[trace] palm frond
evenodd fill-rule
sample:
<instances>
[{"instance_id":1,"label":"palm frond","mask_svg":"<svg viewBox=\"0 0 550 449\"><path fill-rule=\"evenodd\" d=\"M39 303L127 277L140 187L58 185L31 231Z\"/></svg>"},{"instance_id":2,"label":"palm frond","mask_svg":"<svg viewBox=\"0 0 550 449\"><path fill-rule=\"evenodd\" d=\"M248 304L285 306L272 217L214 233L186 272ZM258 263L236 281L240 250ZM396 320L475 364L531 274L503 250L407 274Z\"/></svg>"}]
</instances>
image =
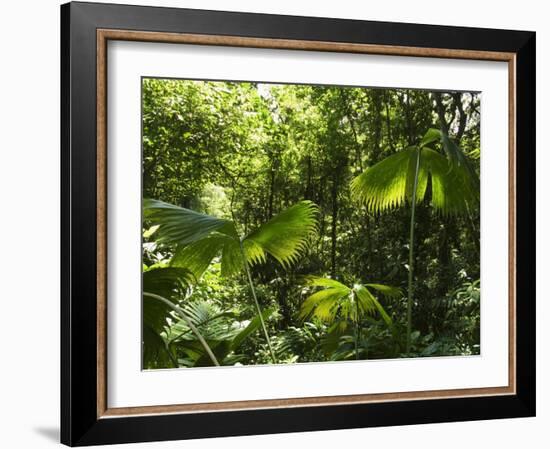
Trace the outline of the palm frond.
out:
<instances>
[{"instance_id":1,"label":"palm frond","mask_svg":"<svg viewBox=\"0 0 550 449\"><path fill-rule=\"evenodd\" d=\"M238 243L230 236L216 232L213 232L201 239L187 245L179 245L171 261L171 266L187 269L198 279L203 275L215 257L223 254L222 261L222 275L228 275L233 274L242 268L242 259L240 255Z\"/></svg>"},{"instance_id":2,"label":"palm frond","mask_svg":"<svg viewBox=\"0 0 550 449\"><path fill-rule=\"evenodd\" d=\"M143 289L171 299L175 293L179 294L186 290L189 286L195 282L195 278L192 272L184 268L174 267L162 267L158 268L149 269L143 272Z\"/></svg>"},{"instance_id":3,"label":"palm frond","mask_svg":"<svg viewBox=\"0 0 550 449\"><path fill-rule=\"evenodd\" d=\"M212 342L231 338L239 331L232 326L235 313L221 310L217 305L207 301L189 301L182 308L189 320L196 326L207 341ZM185 320L180 320L169 328L168 340L183 339L194 341L195 337Z\"/></svg>"},{"instance_id":4,"label":"palm frond","mask_svg":"<svg viewBox=\"0 0 550 449\"><path fill-rule=\"evenodd\" d=\"M265 260L265 255L261 252L266 252L273 256L283 267L288 267L298 260L299 253L306 249L308 239L317 227L316 216L318 207L310 201L301 201L283 211L251 233L244 240L244 244L251 262L259 262Z\"/></svg>"},{"instance_id":5,"label":"palm frond","mask_svg":"<svg viewBox=\"0 0 550 449\"><path fill-rule=\"evenodd\" d=\"M178 298L184 295L187 288L194 280L194 276L187 270L182 268L166 267L149 270L143 273L143 290L162 296L176 303ZM167 320L172 310L166 305L158 301L144 298L143 299L143 322L154 331L160 334L164 329Z\"/></svg>"},{"instance_id":6,"label":"palm frond","mask_svg":"<svg viewBox=\"0 0 550 449\"><path fill-rule=\"evenodd\" d=\"M358 302L359 307L361 312L370 315L374 315L376 308L373 300L375 299L369 290L363 285L359 285L354 286L354 291L356 295Z\"/></svg>"},{"instance_id":7,"label":"palm frond","mask_svg":"<svg viewBox=\"0 0 550 449\"><path fill-rule=\"evenodd\" d=\"M433 207L444 215L457 215L466 213L468 209L472 210L478 207L479 199L479 192L477 174L473 178L468 164L449 164L448 159L435 151L425 147L422 151L422 157L426 168L429 172L431 176L432 190L432 195L431 202Z\"/></svg>"},{"instance_id":8,"label":"palm frond","mask_svg":"<svg viewBox=\"0 0 550 449\"><path fill-rule=\"evenodd\" d=\"M342 288L327 288L316 292L310 295L302 304L300 312L300 317L303 319L313 316L318 319L324 322L332 322L335 318L338 306L340 301L351 293L351 289L343 285Z\"/></svg>"},{"instance_id":9,"label":"palm frond","mask_svg":"<svg viewBox=\"0 0 550 449\"><path fill-rule=\"evenodd\" d=\"M411 197L416 161L416 148L408 148L388 157L369 168L351 182L352 195L359 201L364 203L369 211L377 213L400 207L404 204L407 198ZM427 174L424 170L420 170L417 192L417 202L422 201L427 183Z\"/></svg>"},{"instance_id":10,"label":"palm frond","mask_svg":"<svg viewBox=\"0 0 550 449\"><path fill-rule=\"evenodd\" d=\"M431 179L432 193L431 204L439 212L445 215L456 215L465 213L467 208L475 209L479 201L479 181L477 175L463 154L454 143L447 138L450 147L454 147L452 160L425 146L421 149L409 148L386 158L364 172L353 180L351 185L352 193L356 199L364 203L369 211L377 213L400 207L412 198L412 194L417 158L417 151L420 151L420 156L416 200L418 204L425 199L428 183Z\"/></svg>"},{"instance_id":11,"label":"palm frond","mask_svg":"<svg viewBox=\"0 0 550 449\"><path fill-rule=\"evenodd\" d=\"M221 268L221 275L225 277L229 277L237 274L244 268L243 259L239 242L240 241L230 238L224 242L222 249Z\"/></svg>"},{"instance_id":12,"label":"palm frond","mask_svg":"<svg viewBox=\"0 0 550 449\"><path fill-rule=\"evenodd\" d=\"M365 313L373 315L375 311L379 311L378 312L384 321L388 326L391 326L392 321L388 314L373 294L364 286L360 285L355 289L359 302L360 306Z\"/></svg>"},{"instance_id":13,"label":"palm frond","mask_svg":"<svg viewBox=\"0 0 550 449\"><path fill-rule=\"evenodd\" d=\"M254 241L250 239L246 239L242 242L247 261L251 265L265 263L267 259L266 254L262 247Z\"/></svg>"},{"instance_id":14,"label":"palm frond","mask_svg":"<svg viewBox=\"0 0 550 449\"><path fill-rule=\"evenodd\" d=\"M360 315L366 314L373 315L378 311L380 315L387 324L391 326L391 319L376 298L368 289L371 288L379 291L386 296L394 298L401 295L401 290L393 287L375 283L362 285L358 283L351 288L333 279L313 276L305 276L303 285L324 288L308 296L302 304L300 314L300 318L305 319L312 316L324 322L330 323L335 321L338 317L356 322L360 319Z\"/></svg>"},{"instance_id":15,"label":"palm frond","mask_svg":"<svg viewBox=\"0 0 550 449\"><path fill-rule=\"evenodd\" d=\"M422 148L428 145L441 139L442 134L440 130L432 128L430 128L425 134L421 140L418 147Z\"/></svg>"},{"instance_id":16,"label":"palm frond","mask_svg":"<svg viewBox=\"0 0 550 449\"><path fill-rule=\"evenodd\" d=\"M197 241L216 231L234 238L238 238L236 229L234 225L231 221L214 217L160 201L151 199L145 199L143 203L144 211L144 218L149 220L154 224L159 226L156 232L158 236L157 241L164 243L186 245Z\"/></svg>"},{"instance_id":17,"label":"palm frond","mask_svg":"<svg viewBox=\"0 0 550 449\"><path fill-rule=\"evenodd\" d=\"M479 180L477 174L463 152L449 136L445 133L441 132L440 135L440 140L448 160L450 161L451 165L458 167L462 167L469 176L471 182L473 182L475 187L479 190Z\"/></svg>"},{"instance_id":18,"label":"palm frond","mask_svg":"<svg viewBox=\"0 0 550 449\"><path fill-rule=\"evenodd\" d=\"M388 298L393 298L393 299L401 297L403 295L403 291L399 288L385 285L376 283L368 283L364 286L378 291Z\"/></svg>"}]
</instances>

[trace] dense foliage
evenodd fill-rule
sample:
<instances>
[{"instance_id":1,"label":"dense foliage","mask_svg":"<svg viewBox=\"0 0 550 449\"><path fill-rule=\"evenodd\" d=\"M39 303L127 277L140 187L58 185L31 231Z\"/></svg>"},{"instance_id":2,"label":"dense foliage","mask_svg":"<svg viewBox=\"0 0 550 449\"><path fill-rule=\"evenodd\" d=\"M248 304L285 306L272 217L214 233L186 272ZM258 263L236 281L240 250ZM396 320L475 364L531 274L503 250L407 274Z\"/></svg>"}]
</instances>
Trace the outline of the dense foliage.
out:
<instances>
[{"instance_id":1,"label":"dense foliage","mask_svg":"<svg viewBox=\"0 0 550 449\"><path fill-rule=\"evenodd\" d=\"M479 218L480 99L476 93L437 93L419 90L348 88L316 86L144 79L142 88L143 116L143 193L144 201L143 274L143 359L145 368L275 363L445 355L479 354L480 295Z\"/></svg>"}]
</instances>

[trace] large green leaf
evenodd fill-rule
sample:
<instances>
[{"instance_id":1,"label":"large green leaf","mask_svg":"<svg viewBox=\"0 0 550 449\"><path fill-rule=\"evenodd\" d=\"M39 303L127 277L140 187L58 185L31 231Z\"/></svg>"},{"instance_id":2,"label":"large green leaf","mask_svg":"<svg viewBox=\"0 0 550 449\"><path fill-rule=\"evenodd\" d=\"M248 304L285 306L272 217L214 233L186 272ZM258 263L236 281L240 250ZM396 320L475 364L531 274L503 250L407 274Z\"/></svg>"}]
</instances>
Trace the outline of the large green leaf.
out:
<instances>
[{"instance_id":1,"label":"large green leaf","mask_svg":"<svg viewBox=\"0 0 550 449\"><path fill-rule=\"evenodd\" d=\"M430 128L426 133L421 140L418 147L422 148L428 145L441 139L442 134L440 130L432 128Z\"/></svg>"},{"instance_id":2,"label":"large green leaf","mask_svg":"<svg viewBox=\"0 0 550 449\"><path fill-rule=\"evenodd\" d=\"M170 300L176 303L176 299L184 295L186 289L192 281L192 276L188 270L182 268L168 267L163 268L158 268L149 270L143 273L143 291L154 293ZM167 319L172 309L166 305L151 298L143 297L143 322L159 334L163 331Z\"/></svg>"},{"instance_id":3,"label":"large green leaf","mask_svg":"<svg viewBox=\"0 0 550 449\"><path fill-rule=\"evenodd\" d=\"M462 151L450 137L441 131L440 136L440 140L443 148L448 159L452 165L464 168L469 175L473 183L478 187L479 180L475 171Z\"/></svg>"},{"instance_id":4,"label":"large green leaf","mask_svg":"<svg viewBox=\"0 0 550 449\"><path fill-rule=\"evenodd\" d=\"M445 215L454 215L463 214L477 207L479 199L479 183L477 176L460 150L452 143L455 148L452 160L437 152L425 146L421 148L409 148L388 157L364 172L353 180L351 185L352 193L358 200L364 203L369 211L377 213L400 207L407 201L411 201L418 154L420 153L416 199L417 203L424 201L428 184L431 180L431 204L439 212ZM433 136L426 141L433 141Z\"/></svg>"},{"instance_id":5,"label":"large green leaf","mask_svg":"<svg viewBox=\"0 0 550 449\"><path fill-rule=\"evenodd\" d=\"M197 241L207 236L214 231L228 235L237 239L237 233L234 225L231 221L217 218L188 209L183 208L157 200L149 199L145 199L143 205L145 218L160 226L156 232L158 236L157 241L172 244L186 245Z\"/></svg>"},{"instance_id":6,"label":"large green leaf","mask_svg":"<svg viewBox=\"0 0 550 449\"><path fill-rule=\"evenodd\" d=\"M316 205L309 201L302 201L284 210L269 221L261 226L246 237L245 242L250 241L257 245L252 247L257 251L262 250L270 254L282 265L286 267L297 261L300 253L306 249L308 239L315 231L317 227L316 215L318 210ZM254 261L257 260L265 260L265 255L256 255L250 258ZM252 245L246 247L249 252Z\"/></svg>"},{"instance_id":7,"label":"large green leaf","mask_svg":"<svg viewBox=\"0 0 550 449\"><path fill-rule=\"evenodd\" d=\"M431 203L435 209L445 215L456 215L468 213L468 209L472 210L478 207L479 201L479 189L477 183L477 177L473 178L468 165L463 164L453 164L449 165L448 161L445 157L431 149L426 148L422 150L422 157L424 165L431 175L432 194Z\"/></svg>"},{"instance_id":8,"label":"large green leaf","mask_svg":"<svg viewBox=\"0 0 550 449\"><path fill-rule=\"evenodd\" d=\"M143 341L143 349L142 353L143 357L142 362L145 369L163 368L175 366L173 360L170 356L169 350L164 339L154 329L147 325L144 325L142 337Z\"/></svg>"},{"instance_id":9,"label":"large green leaf","mask_svg":"<svg viewBox=\"0 0 550 449\"><path fill-rule=\"evenodd\" d=\"M143 290L158 294L167 298L171 298L175 294L179 294L195 281L193 274L188 269L177 267L161 267L159 268L154 268L143 272Z\"/></svg>"},{"instance_id":10,"label":"large green leaf","mask_svg":"<svg viewBox=\"0 0 550 449\"><path fill-rule=\"evenodd\" d=\"M342 303L344 299L350 295L351 291L348 287L343 288L327 288L316 292L310 295L302 304L300 316L303 319L313 316L318 319L325 322L332 322L335 318L338 306Z\"/></svg>"},{"instance_id":11,"label":"large green leaf","mask_svg":"<svg viewBox=\"0 0 550 449\"><path fill-rule=\"evenodd\" d=\"M142 320L143 362L144 368L162 368L174 366L174 362L170 355L167 343L161 334L167 329L167 318L171 316L172 308L165 304L147 296L143 296L142 308L143 316ZM149 269L143 273L143 290L162 296L175 303L179 297L183 296L187 288L194 280L192 274L186 269L170 267Z\"/></svg>"},{"instance_id":12,"label":"large green leaf","mask_svg":"<svg viewBox=\"0 0 550 449\"><path fill-rule=\"evenodd\" d=\"M369 289L364 286L358 286L356 289L356 293L360 304L362 309L365 313L372 314L376 309L384 321L388 326L391 326L392 321L388 314L379 302L369 290Z\"/></svg>"},{"instance_id":13,"label":"large green leaf","mask_svg":"<svg viewBox=\"0 0 550 449\"><path fill-rule=\"evenodd\" d=\"M216 256L221 256L221 272L223 276L230 276L240 272L243 268L243 250L248 262L252 264L265 262L266 254L270 254L285 267L296 261L300 252L306 248L308 239L316 227L317 206L309 201L302 201L283 211L243 239L242 246L234 223L154 200L144 200L144 213L147 218L159 226L157 232L160 241L178 245L171 263L171 267L184 268L190 271L196 279L200 278Z\"/></svg>"},{"instance_id":14,"label":"large green leaf","mask_svg":"<svg viewBox=\"0 0 550 449\"><path fill-rule=\"evenodd\" d=\"M224 234L213 232L212 233L188 245L179 245L171 261L171 266L176 267L184 268L190 271L194 275L196 279L199 279L209 266L215 257L221 255L225 247L236 240Z\"/></svg>"},{"instance_id":15,"label":"large green leaf","mask_svg":"<svg viewBox=\"0 0 550 449\"><path fill-rule=\"evenodd\" d=\"M374 315L377 310L387 324L391 326L391 319L382 306L368 288L373 288L387 296L395 298L401 295L400 289L380 284L356 284L351 288L333 279L311 276L306 276L304 280L304 284L311 287L323 287L321 289L308 296L302 304L300 312L300 318L305 319L311 316L328 323L333 323L340 318L357 322L363 314Z\"/></svg>"},{"instance_id":16,"label":"large green leaf","mask_svg":"<svg viewBox=\"0 0 550 449\"><path fill-rule=\"evenodd\" d=\"M368 169L354 179L351 184L351 189L354 197L365 204L368 210L377 213L402 206L407 198L407 192L412 190L417 150L413 148L408 148L386 158ZM419 178L419 191L425 190L427 176L424 172ZM417 201L421 201L423 195L417 195Z\"/></svg>"},{"instance_id":17,"label":"large green leaf","mask_svg":"<svg viewBox=\"0 0 550 449\"><path fill-rule=\"evenodd\" d=\"M338 306L344 299L351 294L351 289L345 285L333 279L329 278L313 276L307 276L302 279L305 286L312 287L322 287L325 289L319 290L308 296L302 304L300 312L300 318L304 319L313 316L322 321L327 322L333 322L337 313Z\"/></svg>"}]
</instances>

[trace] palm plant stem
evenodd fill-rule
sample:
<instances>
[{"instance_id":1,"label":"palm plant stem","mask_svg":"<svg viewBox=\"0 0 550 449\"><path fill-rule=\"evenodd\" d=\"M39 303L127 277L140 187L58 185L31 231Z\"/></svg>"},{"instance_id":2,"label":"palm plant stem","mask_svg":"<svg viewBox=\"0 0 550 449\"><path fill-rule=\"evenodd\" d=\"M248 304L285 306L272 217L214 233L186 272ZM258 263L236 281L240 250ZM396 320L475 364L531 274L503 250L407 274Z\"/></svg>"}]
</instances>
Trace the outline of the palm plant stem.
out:
<instances>
[{"instance_id":1,"label":"palm plant stem","mask_svg":"<svg viewBox=\"0 0 550 449\"><path fill-rule=\"evenodd\" d=\"M352 292L355 301L356 311L355 333L355 350L356 360L359 360L359 354L358 350L359 344L360 334L359 313L359 306L357 298L355 292Z\"/></svg>"},{"instance_id":2,"label":"palm plant stem","mask_svg":"<svg viewBox=\"0 0 550 449\"><path fill-rule=\"evenodd\" d=\"M149 297L157 300L163 303L173 309L186 323L195 335L205 350L208 355L215 366L220 366L219 362L206 341L199 331L196 327L181 308L167 299L161 296L152 293L144 292L143 296Z\"/></svg>"},{"instance_id":3,"label":"palm plant stem","mask_svg":"<svg viewBox=\"0 0 550 449\"><path fill-rule=\"evenodd\" d=\"M409 259L408 282L407 313L406 349L409 354L411 346L412 311L413 295L413 281L414 247L414 229L416 205L416 194L418 185L419 169L420 165L421 149L417 147L415 174L411 202L411 215L410 224L409 247Z\"/></svg>"},{"instance_id":4,"label":"palm plant stem","mask_svg":"<svg viewBox=\"0 0 550 449\"><path fill-rule=\"evenodd\" d=\"M276 364L277 362L268 332L262 315L262 311L258 301L256 293L252 279L249 267L243 245L242 240L240 242L240 248L244 266L251 291L254 300L261 326L267 342L272 360Z\"/></svg>"},{"instance_id":5,"label":"palm plant stem","mask_svg":"<svg viewBox=\"0 0 550 449\"><path fill-rule=\"evenodd\" d=\"M169 344L166 345L166 350L169 357L171 361L175 368L179 368L179 365L177 361L172 354L170 350Z\"/></svg>"}]
</instances>

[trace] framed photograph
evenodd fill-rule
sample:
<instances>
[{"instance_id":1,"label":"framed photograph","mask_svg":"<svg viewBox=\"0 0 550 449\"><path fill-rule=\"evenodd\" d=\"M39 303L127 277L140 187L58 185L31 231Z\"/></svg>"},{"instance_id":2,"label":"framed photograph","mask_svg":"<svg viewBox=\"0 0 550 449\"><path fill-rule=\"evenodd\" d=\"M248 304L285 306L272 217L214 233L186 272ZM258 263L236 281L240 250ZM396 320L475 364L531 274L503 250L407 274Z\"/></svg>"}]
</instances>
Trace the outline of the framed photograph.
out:
<instances>
[{"instance_id":1,"label":"framed photograph","mask_svg":"<svg viewBox=\"0 0 550 449\"><path fill-rule=\"evenodd\" d=\"M535 416L535 33L531 32L71 2L61 7L62 159L61 440L71 446Z\"/></svg>"}]
</instances>

